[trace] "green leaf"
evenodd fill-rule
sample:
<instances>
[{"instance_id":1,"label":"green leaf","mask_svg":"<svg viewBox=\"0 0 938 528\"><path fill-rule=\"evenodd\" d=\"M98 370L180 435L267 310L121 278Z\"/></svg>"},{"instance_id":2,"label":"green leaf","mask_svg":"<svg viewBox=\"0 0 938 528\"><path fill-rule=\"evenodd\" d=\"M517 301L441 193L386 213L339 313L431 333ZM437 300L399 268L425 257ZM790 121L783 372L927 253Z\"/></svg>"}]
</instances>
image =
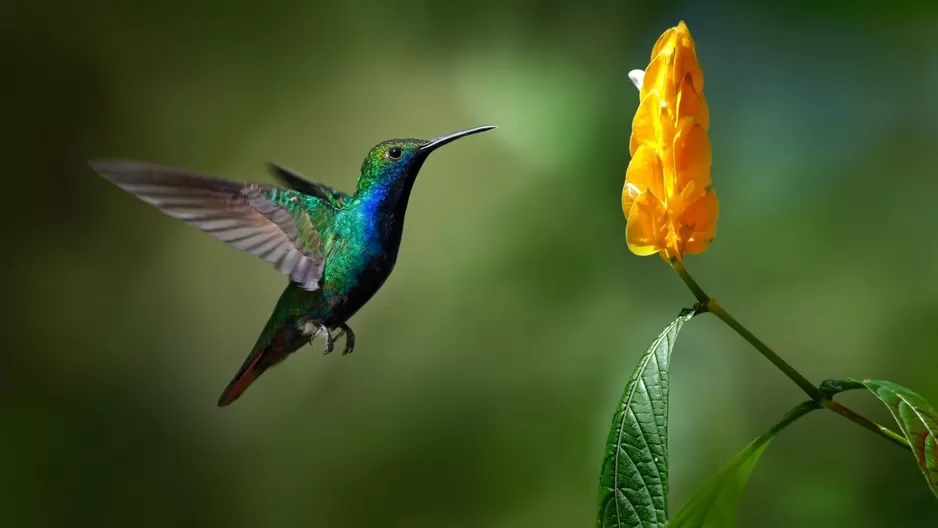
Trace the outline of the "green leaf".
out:
<instances>
[{"instance_id":1,"label":"green leaf","mask_svg":"<svg viewBox=\"0 0 938 528\"><path fill-rule=\"evenodd\" d=\"M862 383L852 379L829 379L822 382L818 389L827 397L831 398L838 393L853 390L866 388Z\"/></svg>"},{"instance_id":2,"label":"green leaf","mask_svg":"<svg viewBox=\"0 0 938 528\"><path fill-rule=\"evenodd\" d=\"M663 527L667 525L668 469L667 443L669 359L677 336L684 324L694 316L694 310L684 310L679 317L666 327L641 358L624 391L613 419L606 446L600 482L600 499L597 526L604 528L642 528Z\"/></svg>"},{"instance_id":3,"label":"green leaf","mask_svg":"<svg viewBox=\"0 0 938 528\"><path fill-rule=\"evenodd\" d=\"M911 449L928 484L933 493L938 497L938 412L923 397L911 390L892 382L880 380L868 380L859 381L849 379L830 383L841 383L848 389L865 387L887 406L903 434L910 443Z\"/></svg>"},{"instance_id":4,"label":"green leaf","mask_svg":"<svg viewBox=\"0 0 938 528\"><path fill-rule=\"evenodd\" d=\"M792 409L778 424L751 443L722 468L706 483L699 487L670 523L668 528L726 528L735 526L736 510L744 489L756 464L772 439L777 433L802 416L820 407L816 402L808 401Z\"/></svg>"}]
</instances>

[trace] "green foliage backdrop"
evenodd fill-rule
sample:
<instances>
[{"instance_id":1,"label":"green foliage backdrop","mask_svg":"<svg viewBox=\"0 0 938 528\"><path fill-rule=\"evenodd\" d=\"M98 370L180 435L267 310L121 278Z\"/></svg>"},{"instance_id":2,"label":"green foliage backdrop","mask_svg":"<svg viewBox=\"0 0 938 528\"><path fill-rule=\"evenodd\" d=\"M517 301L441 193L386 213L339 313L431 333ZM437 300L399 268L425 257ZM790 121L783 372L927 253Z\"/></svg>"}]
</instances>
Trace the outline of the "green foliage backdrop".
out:
<instances>
[{"instance_id":1,"label":"green foliage backdrop","mask_svg":"<svg viewBox=\"0 0 938 528\"><path fill-rule=\"evenodd\" d=\"M0 108L4 167L3 352L0 356L0 503L4 526L89 526L570 527L594 523L597 476L612 409L637 360L681 300L694 301L666 265L627 253L619 200L636 97L626 73L647 63L649 46L661 30L683 19L692 27L707 80L715 177L721 196L720 231L706 257L687 259L697 278L812 380L846 376L894 380L937 402L938 235L930 225L938 183L938 62L932 31L937 9L924 3L684 3L480 1L220 2L13 1L0 7ZM163 216L94 176L85 159L118 156L186 166L235 178L268 180L262 164L269 159L350 190L365 150L386 136L430 136L488 122L500 130L443 150L428 162L416 184L397 270L372 303L352 320L360 341L352 357L322 356L311 347L268 374L235 406L219 411L214 400L249 350L284 283L268 266ZM841 419L811 417L774 440L752 475L738 518L741 526L934 527L938 510L911 457ZM802 398L796 388L725 327L709 317L685 328L671 362L670 451L672 509ZM850 405L886 424L891 416L876 399L859 391L842 395Z\"/></svg>"}]
</instances>

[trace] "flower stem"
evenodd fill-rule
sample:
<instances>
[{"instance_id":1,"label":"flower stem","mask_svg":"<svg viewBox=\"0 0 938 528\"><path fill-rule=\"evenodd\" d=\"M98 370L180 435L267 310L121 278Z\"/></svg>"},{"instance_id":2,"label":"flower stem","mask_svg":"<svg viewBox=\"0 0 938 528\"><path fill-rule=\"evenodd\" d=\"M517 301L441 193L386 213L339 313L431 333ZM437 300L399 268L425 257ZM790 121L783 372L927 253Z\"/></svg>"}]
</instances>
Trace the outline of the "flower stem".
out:
<instances>
[{"instance_id":1,"label":"flower stem","mask_svg":"<svg viewBox=\"0 0 938 528\"><path fill-rule=\"evenodd\" d=\"M708 311L714 314L747 341L804 391L811 399L819 403L825 398L817 387L809 381L805 377L747 329L727 312L715 299L709 299L707 303Z\"/></svg>"},{"instance_id":2,"label":"flower stem","mask_svg":"<svg viewBox=\"0 0 938 528\"><path fill-rule=\"evenodd\" d=\"M681 260L672 257L669 261L671 266L692 292L702 307L702 311L707 311L714 314L748 342L767 359L802 389L817 404L903 447L910 449L910 445L906 439L883 426L865 417L828 397L805 377L735 319L714 299L707 295L704 291L688 272Z\"/></svg>"},{"instance_id":3,"label":"flower stem","mask_svg":"<svg viewBox=\"0 0 938 528\"><path fill-rule=\"evenodd\" d=\"M672 256L669 262L672 268L678 274L701 304L706 305L711 301L711 299L696 282L683 265L682 261Z\"/></svg>"}]
</instances>

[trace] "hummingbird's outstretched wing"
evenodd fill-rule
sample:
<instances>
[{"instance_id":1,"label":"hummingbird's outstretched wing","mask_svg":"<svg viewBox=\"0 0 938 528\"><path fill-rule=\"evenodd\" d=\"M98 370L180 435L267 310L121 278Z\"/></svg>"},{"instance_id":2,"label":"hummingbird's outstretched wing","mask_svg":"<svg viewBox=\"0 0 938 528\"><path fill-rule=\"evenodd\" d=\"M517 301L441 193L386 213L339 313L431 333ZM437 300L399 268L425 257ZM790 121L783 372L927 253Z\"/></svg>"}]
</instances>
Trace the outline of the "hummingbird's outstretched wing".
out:
<instances>
[{"instance_id":1,"label":"hummingbird's outstretched wing","mask_svg":"<svg viewBox=\"0 0 938 528\"><path fill-rule=\"evenodd\" d=\"M92 161L91 167L105 178L169 215L206 232L215 238L270 262L306 291L318 290L324 262L322 243L327 237L329 222L335 209L332 205L321 199L268 185L228 181L179 169L132 161Z\"/></svg>"},{"instance_id":2,"label":"hummingbird's outstretched wing","mask_svg":"<svg viewBox=\"0 0 938 528\"><path fill-rule=\"evenodd\" d=\"M278 179L286 186L294 190L319 198L328 202L337 207L341 207L350 196L342 191L321 183L312 182L299 173L278 165L272 163L268 163L268 167L272 175Z\"/></svg>"}]
</instances>

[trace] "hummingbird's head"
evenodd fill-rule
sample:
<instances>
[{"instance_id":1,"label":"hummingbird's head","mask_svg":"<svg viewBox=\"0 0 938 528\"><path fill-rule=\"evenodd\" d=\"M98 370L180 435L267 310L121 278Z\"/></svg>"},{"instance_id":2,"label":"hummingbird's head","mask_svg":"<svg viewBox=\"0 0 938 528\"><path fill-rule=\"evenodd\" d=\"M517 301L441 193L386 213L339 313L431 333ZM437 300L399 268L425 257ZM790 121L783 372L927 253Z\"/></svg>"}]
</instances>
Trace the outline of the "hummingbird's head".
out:
<instances>
[{"instance_id":1,"label":"hummingbird's head","mask_svg":"<svg viewBox=\"0 0 938 528\"><path fill-rule=\"evenodd\" d=\"M358 184L358 193L373 188L387 192L396 190L408 192L428 155L438 148L462 137L496 128L492 126L482 126L453 133L429 140L410 138L385 140L379 143L370 150L363 163Z\"/></svg>"}]
</instances>

